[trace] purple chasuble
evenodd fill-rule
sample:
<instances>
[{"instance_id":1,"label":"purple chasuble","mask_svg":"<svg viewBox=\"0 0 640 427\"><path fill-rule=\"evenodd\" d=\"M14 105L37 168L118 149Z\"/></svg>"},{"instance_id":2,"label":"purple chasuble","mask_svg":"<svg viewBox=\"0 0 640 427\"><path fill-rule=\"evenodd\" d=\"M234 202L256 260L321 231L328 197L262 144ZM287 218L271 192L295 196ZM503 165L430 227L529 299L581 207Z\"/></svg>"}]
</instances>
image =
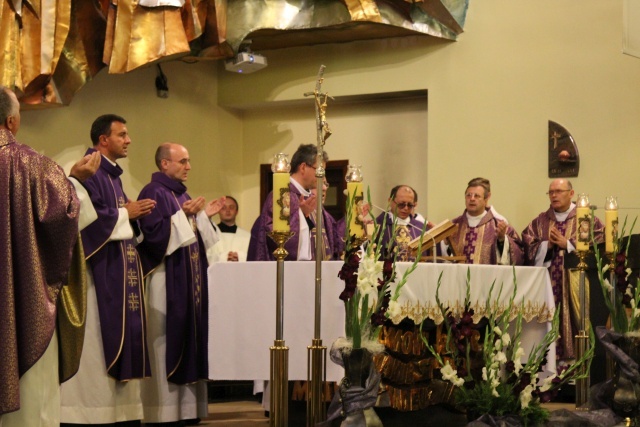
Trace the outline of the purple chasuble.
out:
<instances>
[{"instance_id":1,"label":"purple chasuble","mask_svg":"<svg viewBox=\"0 0 640 427\"><path fill-rule=\"evenodd\" d=\"M109 241L109 239L116 225L119 214L118 210L128 202L119 177L122 173L122 168L112 165L106 158L102 157L100 167L95 175L83 182L90 194L93 205L99 218L80 232L86 256L91 269L96 291L105 359L108 374L114 378L121 381L137 378L144 378L151 375L146 341L146 318L143 289L143 280L141 264L133 239ZM89 149L86 154L91 154L97 150Z\"/></svg>"},{"instance_id":2,"label":"purple chasuble","mask_svg":"<svg viewBox=\"0 0 640 427\"><path fill-rule=\"evenodd\" d=\"M73 247L77 240L79 204L73 186L59 166L50 159L17 142L11 132L0 128L0 186L3 201L0 205L0 219L3 229L0 245L0 356L2 363L0 370L0 415L20 409L19 378L39 360L50 343L56 323L56 304L60 289L67 281Z\"/></svg>"},{"instance_id":3,"label":"purple chasuble","mask_svg":"<svg viewBox=\"0 0 640 427\"><path fill-rule=\"evenodd\" d=\"M397 251L396 261L407 262L411 262L415 261L415 256L413 256L409 246L409 242L419 237L422 231L423 223L409 216L409 225L404 225L396 224L395 234L393 237L394 242L392 242L390 248ZM383 247L381 253L383 258L387 258L386 249L392 236L392 231L394 223L393 219L386 212L379 215L376 219L378 226L382 228L384 221L383 237L381 243ZM425 230L432 228L427 224Z\"/></svg>"},{"instance_id":4,"label":"purple chasuble","mask_svg":"<svg viewBox=\"0 0 640 427\"><path fill-rule=\"evenodd\" d=\"M560 335L556 347L556 359L570 359L575 357L574 345L573 341L577 331L571 320L569 278L564 266L564 256L566 251L554 245L549 244L546 255L545 260L550 261L549 271L556 309L560 310ZM525 249L526 265L536 265L536 255L543 241L549 241L550 232L554 227L563 234L575 248L576 220L576 208L572 209L564 221L558 223L553 208L548 209L537 216L522 233L522 237ZM597 242L602 242L604 238L603 232L604 226L598 218L594 216L594 234Z\"/></svg>"},{"instance_id":5,"label":"purple chasuble","mask_svg":"<svg viewBox=\"0 0 640 427\"><path fill-rule=\"evenodd\" d=\"M171 255L166 255L172 227L171 217L182 208L183 203L191 199L182 183L174 180L159 171L152 175L151 182L145 186L139 195L139 199L153 199L158 203L152 213L139 220L141 230L145 238L139 246L145 277L164 261L166 274L166 369L168 381L181 385L195 382L208 377L208 310L207 263L205 247L197 228L195 216L188 217L198 241L188 246L178 248Z\"/></svg>"},{"instance_id":6,"label":"purple chasuble","mask_svg":"<svg viewBox=\"0 0 640 427\"><path fill-rule=\"evenodd\" d=\"M452 220L452 222L459 225L458 232L450 237L450 241L457 255L464 255L468 264L484 264L495 265L500 262L497 256L498 242L498 221L493 215L491 211L487 208L487 212L476 227L471 227L468 222L466 211L460 216ZM522 242L518 234L512 226L508 225L505 236L505 241L509 241L509 251L511 265L522 265L524 260L522 246Z\"/></svg>"}]
</instances>

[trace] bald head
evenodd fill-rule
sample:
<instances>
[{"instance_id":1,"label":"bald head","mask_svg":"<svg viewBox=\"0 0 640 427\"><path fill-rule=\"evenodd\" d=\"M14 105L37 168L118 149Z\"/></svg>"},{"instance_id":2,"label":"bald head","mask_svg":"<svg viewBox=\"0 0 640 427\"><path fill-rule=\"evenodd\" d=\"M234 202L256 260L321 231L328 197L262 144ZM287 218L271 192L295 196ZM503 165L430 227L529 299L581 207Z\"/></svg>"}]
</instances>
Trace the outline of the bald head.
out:
<instances>
[{"instance_id":1,"label":"bald head","mask_svg":"<svg viewBox=\"0 0 640 427\"><path fill-rule=\"evenodd\" d=\"M188 177L188 173L191 168L189 154L186 148L179 144L168 142L160 145L156 151L155 161L159 171L163 173L172 179L181 182L185 182Z\"/></svg>"},{"instance_id":2,"label":"bald head","mask_svg":"<svg viewBox=\"0 0 640 427\"><path fill-rule=\"evenodd\" d=\"M413 211L417 205L417 194L409 185L400 185L393 188L391 192L389 202L392 213L402 220L406 219L415 212Z\"/></svg>"},{"instance_id":3,"label":"bald head","mask_svg":"<svg viewBox=\"0 0 640 427\"><path fill-rule=\"evenodd\" d=\"M568 179L558 178L550 182L548 193L551 207L557 212L566 212L570 207L574 195L574 191L571 183Z\"/></svg>"}]
</instances>

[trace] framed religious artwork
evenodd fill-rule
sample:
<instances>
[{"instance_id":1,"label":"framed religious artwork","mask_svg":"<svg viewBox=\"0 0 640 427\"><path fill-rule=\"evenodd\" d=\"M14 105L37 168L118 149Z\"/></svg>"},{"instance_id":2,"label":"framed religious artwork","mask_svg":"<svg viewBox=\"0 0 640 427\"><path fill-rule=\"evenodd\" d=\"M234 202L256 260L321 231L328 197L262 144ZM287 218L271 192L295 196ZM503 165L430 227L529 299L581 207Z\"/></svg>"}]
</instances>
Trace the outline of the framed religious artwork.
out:
<instances>
[{"instance_id":1,"label":"framed religious artwork","mask_svg":"<svg viewBox=\"0 0 640 427\"><path fill-rule=\"evenodd\" d=\"M550 120L548 123L548 174L549 178L568 177L577 177L579 172L580 162L578 149L575 141L573 137L566 128L555 122Z\"/></svg>"}]
</instances>

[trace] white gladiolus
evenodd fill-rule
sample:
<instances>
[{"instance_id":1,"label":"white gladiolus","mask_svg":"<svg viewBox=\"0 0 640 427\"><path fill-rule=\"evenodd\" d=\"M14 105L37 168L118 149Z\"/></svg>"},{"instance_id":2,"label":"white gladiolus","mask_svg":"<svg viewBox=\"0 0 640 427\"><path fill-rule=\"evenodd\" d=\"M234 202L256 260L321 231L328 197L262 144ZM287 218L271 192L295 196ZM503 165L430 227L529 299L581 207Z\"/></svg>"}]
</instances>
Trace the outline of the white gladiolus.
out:
<instances>
[{"instance_id":1,"label":"white gladiolus","mask_svg":"<svg viewBox=\"0 0 640 427\"><path fill-rule=\"evenodd\" d=\"M612 292L613 291L613 287L610 283L608 279L604 279L604 285L608 292Z\"/></svg>"},{"instance_id":2,"label":"white gladiolus","mask_svg":"<svg viewBox=\"0 0 640 427\"><path fill-rule=\"evenodd\" d=\"M487 369L488 368L484 367L482 369L482 377L483 381L487 381L488 380L487 373Z\"/></svg>"},{"instance_id":3,"label":"white gladiolus","mask_svg":"<svg viewBox=\"0 0 640 427\"><path fill-rule=\"evenodd\" d=\"M505 332L502 336L502 342L504 346L505 347L509 346L511 342L509 333L507 332Z\"/></svg>"},{"instance_id":4,"label":"white gladiolus","mask_svg":"<svg viewBox=\"0 0 640 427\"><path fill-rule=\"evenodd\" d=\"M383 267L381 263L377 262L373 256L369 256L363 258L359 265L358 272L357 287L361 294L370 296L369 300L370 304L377 296L378 277L381 272Z\"/></svg>"},{"instance_id":5,"label":"white gladiolus","mask_svg":"<svg viewBox=\"0 0 640 427\"><path fill-rule=\"evenodd\" d=\"M539 390L542 392L544 392L550 389L551 386L553 381L556 377L556 374L552 374L552 375L544 379L541 386Z\"/></svg>"},{"instance_id":6,"label":"white gladiolus","mask_svg":"<svg viewBox=\"0 0 640 427\"><path fill-rule=\"evenodd\" d=\"M524 354L525 353L523 348L519 346L514 355L514 370L516 374L517 375L518 375L523 366L521 360L521 359Z\"/></svg>"},{"instance_id":7,"label":"white gladiolus","mask_svg":"<svg viewBox=\"0 0 640 427\"><path fill-rule=\"evenodd\" d=\"M493 356L494 358L494 360L500 363L505 363L507 362L507 358L505 353L501 351L499 351Z\"/></svg>"},{"instance_id":8,"label":"white gladiolus","mask_svg":"<svg viewBox=\"0 0 640 427\"><path fill-rule=\"evenodd\" d=\"M502 336L502 332L500 328L497 326L495 326L494 329L495 334L499 336Z\"/></svg>"},{"instance_id":9,"label":"white gladiolus","mask_svg":"<svg viewBox=\"0 0 640 427\"><path fill-rule=\"evenodd\" d=\"M392 319L397 317L401 315L401 304L394 300L389 301L389 306L387 310L388 316L388 317Z\"/></svg>"},{"instance_id":10,"label":"white gladiolus","mask_svg":"<svg viewBox=\"0 0 640 427\"><path fill-rule=\"evenodd\" d=\"M455 386L460 387L464 384L464 379L457 377L457 371L453 369L449 362L445 362L445 366L443 366L440 370L443 380L449 381L455 385Z\"/></svg>"},{"instance_id":11,"label":"white gladiolus","mask_svg":"<svg viewBox=\"0 0 640 427\"><path fill-rule=\"evenodd\" d=\"M535 387L531 384L527 385L524 390L522 390L519 397L520 399L521 406L523 409L528 407L530 402L532 398L532 392L534 388Z\"/></svg>"}]
</instances>

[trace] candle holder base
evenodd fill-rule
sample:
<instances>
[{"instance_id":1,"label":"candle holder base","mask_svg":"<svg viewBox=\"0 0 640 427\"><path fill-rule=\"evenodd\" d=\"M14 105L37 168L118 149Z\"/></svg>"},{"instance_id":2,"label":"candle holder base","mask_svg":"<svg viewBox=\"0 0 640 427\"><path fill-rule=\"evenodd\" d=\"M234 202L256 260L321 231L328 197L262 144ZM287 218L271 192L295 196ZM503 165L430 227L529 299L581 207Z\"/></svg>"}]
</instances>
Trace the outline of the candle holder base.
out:
<instances>
[{"instance_id":1,"label":"candle holder base","mask_svg":"<svg viewBox=\"0 0 640 427\"><path fill-rule=\"evenodd\" d=\"M278 247L273 253L277 260L284 260L288 254L288 252L284 247L285 243L295 234L289 231L271 231L266 234L276 243Z\"/></svg>"}]
</instances>

